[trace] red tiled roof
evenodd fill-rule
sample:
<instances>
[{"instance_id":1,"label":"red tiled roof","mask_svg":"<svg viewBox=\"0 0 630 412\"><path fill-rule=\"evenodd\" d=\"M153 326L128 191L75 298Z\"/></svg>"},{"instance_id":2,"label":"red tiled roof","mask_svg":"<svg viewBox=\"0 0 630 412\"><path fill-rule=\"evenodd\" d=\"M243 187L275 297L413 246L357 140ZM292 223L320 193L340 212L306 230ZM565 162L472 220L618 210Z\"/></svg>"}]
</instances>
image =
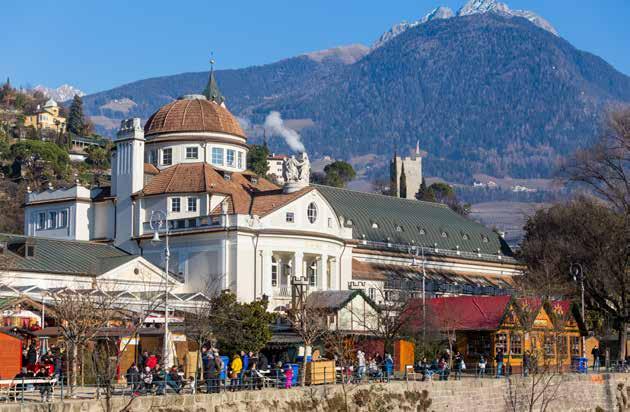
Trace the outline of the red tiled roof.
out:
<instances>
[{"instance_id":1,"label":"red tiled roof","mask_svg":"<svg viewBox=\"0 0 630 412\"><path fill-rule=\"evenodd\" d=\"M148 196L165 194L188 193L214 193L228 196L228 213L249 214L263 216L287 204L313 189L308 187L290 194L284 194L280 187L263 178L252 179L252 172L230 173L230 179L226 180L222 174L226 173L218 171L204 161L194 163L181 163L161 171L148 182L140 192L136 193L137 196ZM222 207L216 206L210 213L220 213Z\"/></svg>"},{"instance_id":2,"label":"red tiled roof","mask_svg":"<svg viewBox=\"0 0 630 412\"><path fill-rule=\"evenodd\" d=\"M236 119L226 108L215 102L200 98L185 99L176 100L162 107L149 118L144 127L146 136L149 136L161 133L176 132L219 132L231 134L242 137L246 137L240 125Z\"/></svg>"},{"instance_id":3,"label":"red tiled roof","mask_svg":"<svg viewBox=\"0 0 630 412\"><path fill-rule=\"evenodd\" d=\"M156 175L160 173L159 169L155 166L152 164L148 163L144 163L144 172L145 174Z\"/></svg>"},{"instance_id":4,"label":"red tiled roof","mask_svg":"<svg viewBox=\"0 0 630 412\"><path fill-rule=\"evenodd\" d=\"M433 327L438 329L465 330L498 330L511 300L511 296L457 296L455 297L440 297L427 300L427 322ZM412 323L413 327L421 327L422 320L421 311L422 304L420 299L416 299L410 309L419 315L414 317Z\"/></svg>"}]
</instances>

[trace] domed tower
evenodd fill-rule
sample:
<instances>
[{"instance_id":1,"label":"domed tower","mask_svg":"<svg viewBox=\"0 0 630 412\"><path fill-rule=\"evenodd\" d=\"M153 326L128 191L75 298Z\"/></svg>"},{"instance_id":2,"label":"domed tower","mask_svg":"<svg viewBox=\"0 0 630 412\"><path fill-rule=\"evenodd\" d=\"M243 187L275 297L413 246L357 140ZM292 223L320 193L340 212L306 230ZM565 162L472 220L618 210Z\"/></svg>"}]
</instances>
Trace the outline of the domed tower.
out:
<instances>
[{"instance_id":1,"label":"domed tower","mask_svg":"<svg viewBox=\"0 0 630 412\"><path fill-rule=\"evenodd\" d=\"M234 172L246 171L246 157L248 149L246 136L239 123L226 107L224 98L218 89L213 69L211 71L205 94L196 94L186 95L162 107L147 120L144 129L146 141L145 154L145 162L153 164L160 170L182 163L205 162L218 169Z\"/></svg>"}]
</instances>

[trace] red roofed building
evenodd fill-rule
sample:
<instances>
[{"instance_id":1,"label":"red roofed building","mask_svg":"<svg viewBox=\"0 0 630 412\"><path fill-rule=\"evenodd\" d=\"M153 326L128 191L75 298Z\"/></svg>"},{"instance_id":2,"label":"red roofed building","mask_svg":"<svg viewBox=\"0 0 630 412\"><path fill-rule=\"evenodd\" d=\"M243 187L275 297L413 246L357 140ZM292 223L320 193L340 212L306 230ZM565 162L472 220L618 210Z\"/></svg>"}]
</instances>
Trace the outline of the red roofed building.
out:
<instances>
[{"instance_id":1,"label":"red roofed building","mask_svg":"<svg viewBox=\"0 0 630 412\"><path fill-rule=\"evenodd\" d=\"M542 359L547 356L551 364L571 365L571 357L581 356L582 352L581 325L582 321L576 308L568 301L543 301L539 299L519 298L508 296L456 296L434 298L426 300L426 316L422 316L422 301L418 298L410 308L414 314L411 323L414 330L419 333L423 330L423 318L426 318L425 332L440 332L446 340L453 340L453 350L463 353L466 362L471 368L476 367L482 355L487 361L492 366L498 351L504 352L505 364L512 366L514 372L520 372L523 356L526 350ZM587 347L587 353L592 349Z\"/></svg>"}]
</instances>

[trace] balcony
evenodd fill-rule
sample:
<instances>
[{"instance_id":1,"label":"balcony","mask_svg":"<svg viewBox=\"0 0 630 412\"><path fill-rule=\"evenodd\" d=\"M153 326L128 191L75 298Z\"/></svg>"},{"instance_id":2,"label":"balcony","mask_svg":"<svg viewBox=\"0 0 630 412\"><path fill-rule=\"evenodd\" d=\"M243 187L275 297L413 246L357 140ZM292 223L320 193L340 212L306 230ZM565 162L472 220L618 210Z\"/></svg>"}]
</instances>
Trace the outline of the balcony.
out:
<instances>
[{"instance_id":1,"label":"balcony","mask_svg":"<svg viewBox=\"0 0 630 412\"><path fill-rule=\"evenodd\" d=\"M224 216L204 216L200 217L196 217L177 219L168 219L169 231L174 232L178 232L196 229L219 227L223 226L224 220ZM154 232L150 222L143 222L143 233L149 233Z\"/></svg>"}]
</instances>

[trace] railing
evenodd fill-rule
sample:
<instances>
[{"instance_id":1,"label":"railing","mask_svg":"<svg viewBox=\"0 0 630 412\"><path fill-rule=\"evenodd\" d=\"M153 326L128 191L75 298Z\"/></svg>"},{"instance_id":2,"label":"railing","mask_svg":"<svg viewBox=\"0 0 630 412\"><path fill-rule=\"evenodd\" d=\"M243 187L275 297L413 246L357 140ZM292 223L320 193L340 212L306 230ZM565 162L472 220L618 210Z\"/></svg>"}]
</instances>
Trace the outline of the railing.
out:
<instances>
[{"instance_id":1,"label":"railing","mask_svg":"<svg viewBox=\"0 0 630 412\"><path fill-rule=\"evenodd\" d=\"M280 287L275 287L273 290L273 296L276 297L291 297L291 290L289 286L278 286Z\"/></svg>"},{"instance_id":2,"label":"railing","mask_svg":"<svg viewBox=\"0 0 630 412\"><path fill-rule=\"evenodd\" d=\"M187 230L202 228L220 227L224 224L222 216L203 216L199 217L194 217L178 219L168 219L169 229L172 232L186 231ZM153 229L150 222L143 222L143 233L151 233Z\"/></svg>"}]
</instances>

